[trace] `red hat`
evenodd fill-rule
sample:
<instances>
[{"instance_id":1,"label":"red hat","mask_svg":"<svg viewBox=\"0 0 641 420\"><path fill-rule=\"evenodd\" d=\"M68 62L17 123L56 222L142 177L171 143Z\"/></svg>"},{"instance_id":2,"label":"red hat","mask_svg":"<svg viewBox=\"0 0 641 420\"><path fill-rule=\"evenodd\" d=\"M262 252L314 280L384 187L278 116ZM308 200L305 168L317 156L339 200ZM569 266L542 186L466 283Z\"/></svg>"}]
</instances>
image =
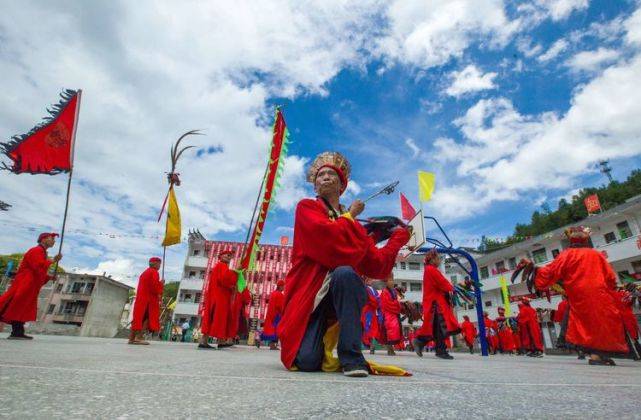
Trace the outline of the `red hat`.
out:
<instances>
[{"instance_id":1,"label":"red hat","mask_svg":"<svg viewBox=\"0 0 641 420\"><path fill-rule=\"evenodd\" d=\"M285 281L283 280L278 280L276 284L278 288L279 287L284 287L285 285Z\"/></svg>"},{"instance_id":2,"label":"red hat","mask_svg":"<svg viewBox=\"0 0 641 420\"><path fill-rule=\"evenodd\" d=\"M465 315L463 316L464 320L469 321L470 319L468 315Z\"/></svg>"},{"instance_id":3,"label":"red hat","mask_svg":"<svg viewBox=\"0 0 641 420\"><path fill-rule=\"evenodd\" d=\"M501 315L503 315L505 313L505 309L503 307L499 307L498 309L498 313Z\"/></svg>"},{"instance_id":4,"label":"red hat","mask_svg":"<svg viewBox=\"0 0 641 420\"><path fill-rule=\"evenodd\" d=\"M157 257L151 257L149 260L150 265L152 263L160 263L162 261L161 258Z\"/></svg>"},{"instance_id":5,"label":"red hat","mask_svg":"<svg viewBox=\"0 0 641 420\"><path fill-rule=\"evenodd\" d=\"M530 304L530 299L527 297L523 297L522 299L521 297L521 302L525 305L529 306Z\"/></svg>"},{"instance_id":6,"label":"red hat","mask_svg":"<svg viewBox=\"0 0 641 420\"><path fill-rule=\"evenodd\" d=\"M44 232L44 233L39 234L37 242L39 243L40 242L44 239L51 236L55 237L60 236L56 233L50 232Z\"/></svg>"},{"instance_id":7,"label":"red hat","mask_svg":"<svg viewBox=\"0 0 641 420\"><path fill-rule=\"evenodd\" d=\"M232 255L236 252L235 251L231 249L227 249L227 250L220 251L218 257L219 255L219 258L225 255Z\"/></svg>"}]
</instances>

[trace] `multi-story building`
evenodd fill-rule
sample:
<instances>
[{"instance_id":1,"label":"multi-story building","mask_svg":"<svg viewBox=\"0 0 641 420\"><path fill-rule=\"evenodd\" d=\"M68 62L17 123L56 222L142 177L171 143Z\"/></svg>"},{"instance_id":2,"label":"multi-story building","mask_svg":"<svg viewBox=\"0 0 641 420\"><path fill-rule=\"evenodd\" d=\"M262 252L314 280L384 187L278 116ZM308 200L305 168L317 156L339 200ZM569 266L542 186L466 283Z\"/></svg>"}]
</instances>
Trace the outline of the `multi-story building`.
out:
<instances>
[{"instance_id":1,"label":"multi-story building","mask_svg":"<svg viewBox=\"0 0 641 420\"><path fill-rule=\"evenodd\" d=\"M114 337L118 331L124 307L129 298L129 293L133 288L103 275L102 276L86 274L65 273L58 275L55 282L48 283L48 287L42 289L39 298L39 322L46 324L68 324L80 327L78 332L80 336Z\"/></svg>"},{"instance_id":2,"label":"multi-story building","mask_svg":"<svg viewBox=\"0 0 641 420\"><path fill-rule=\"evenodd\" d=\"M181 323L188 319L194 326L199 325L200 306L206 286L205 280L211 270L218 260L219 251L231 249L235 252L230 264L233 268L242 256L245 247L245 243L222 241L207 241L200 232L194 231L189 233L188 252L178 293L178 302L174 311L173 319L175 323ZM277 280L284 279L291 266L291 246L281 245L261 245L256 258L256 270L249 273L246 277L247 282L253 295L253 299L250 311L250 318L254 325L264 319L269 295L275 289Z\"/></svg>"},{"instance_id":3,"label":"multi-story building","mask_svg":"<svg viewBox=\"0 0 641 420\"><path fill-rule=\"evenodd\" d=\"M488 312L491 318L497 316L497 308L503 305L500 283L502 277L507 279L511 313L517 313L517 301L524 296L533 297L532 306L536 308L556 308L560 300L560 295L553 295L550 303L545 299L537 299L529 293L525 285L518 282L513 285L509 284L509 278L519 261L523 258L531 259L538 265L544 265L553 260L561 251L570 245L564 235L565 226L547 233L481 256L476 259L479 269L480 280L483 285L483 310ZM592 215L575 225L579 224L590 227L592 231L591 242L593 247L603 253L620 277L631 277L641 281L641 195L632 198L620 205L601 213ZM544 319L542 326L546 347L553 348L558 334L555 325ZM476 320L476 311L472 305L465 310L458 310L459 321L465 315L469 315L471 319Z\"/></svg>"}]
</instances>

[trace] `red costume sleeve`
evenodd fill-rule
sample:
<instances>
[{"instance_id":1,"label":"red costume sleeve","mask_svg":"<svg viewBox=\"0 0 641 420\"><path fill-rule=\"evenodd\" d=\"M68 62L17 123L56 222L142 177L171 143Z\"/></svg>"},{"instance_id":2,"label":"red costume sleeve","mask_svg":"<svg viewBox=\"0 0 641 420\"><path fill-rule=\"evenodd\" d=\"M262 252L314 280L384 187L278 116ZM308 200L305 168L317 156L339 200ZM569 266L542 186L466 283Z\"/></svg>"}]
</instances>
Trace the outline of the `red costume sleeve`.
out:
<instances>
[{"instance_id":1,"label":"red costume sleeve","mask_svg":"<svg viewBox=\"0 0 641 420\"><path fill-rule=\"evenodd\" d=\"M428 269L424 270L424 283L425 281L425 277L430 276L433 283L435 287L441 291L446 293L455 291L452 285L442 274L436 267L429 265Z\"/></svg>"},{"instance_id":2,"label":"red costume sleeve","mask_svg":"<svg viewBox=\"0 0 641 420\"><path fill-rule=\"evenodd\" d=\"M566 260L567 254L565 253L561 253L548 265L538 268L536 273L535 284L536 288L542 290L548 289L548 288L562 279L562 274Z\"/></svg>"},{"instance_id":3,"label":"red costume sleeve","mask_svg":"<svg viewBox=\"0 0 641 420\"><path fill-rule=\"evenodd\" d=\"M161 282L159 273L156 269L152 270L151 278L151 282L153 287L154 294L159 296L163 294L164 284Z\"/></svg>"},{"instance_id":4,"label":"red costume sleeve","mask_svg":"<svg viewBox=\"0 0 641 420\"><path fill-rule=\"evenodd\" d=\"M398 300L393 298L388 289L384 289L381 295L381 308L383 311L395 314L401 314L401 305Z\"/></svg>"},{"instance_id":5,"label":"red costume sleeve","mask_svg":"<svg viewBox=\"0 0 641 420\"><path fill-rule=\"evenodd\" d=\"M362 226L346 217L340 217L336 220L328 219L327 211L322 209L314 200L302 200L297 207L295 217L297 228L305 240L300 244L303 254L327 268L332 269L343 265L355 267L368 252L371 240L367 235Z\"/></svg>"},{"instance_id":6,"label":"red costume sleeve","mask_svg":"<svg viewBox=\"0 0 641 420\"><path fill-rule=\"evenodd\" d=\"M31 249L25 253L22 263L39 276L43 276L43 284L47 282L50 278L46 274L49 268L53 261L47 259L46 253L42 247L38 246Z\"/></svg>"},{"instance_id":7,"label":"red costume sleeve","mask_svg":"<svg viewBox=\"0 0 641 420\"><path fill-rule=\"evenodd\" d=\"M220 271L220 276L218 279L218 285L223 288L232 289L236 286L238 277L236 271L230 270L226 264L222 264L220 268L221 272Z\"/></svg>"},{"instance_id":8,"label":"red costume sleeve","mask_svg":"<svg viewBox=\"0 0 641 420\"><path fill-rule=\"evenodd\" d=\"M358 266L357 271L369 277L380 278L384 278L388 276L392 269L396 261L396 257L401 247L406 244L410 236L408 230L404 229L399 229L394 231L388 241L383 247L379 248L375 246L373 239L366 237L369 241L368 250L366 254Z\"/></svg>"}]
</instances>

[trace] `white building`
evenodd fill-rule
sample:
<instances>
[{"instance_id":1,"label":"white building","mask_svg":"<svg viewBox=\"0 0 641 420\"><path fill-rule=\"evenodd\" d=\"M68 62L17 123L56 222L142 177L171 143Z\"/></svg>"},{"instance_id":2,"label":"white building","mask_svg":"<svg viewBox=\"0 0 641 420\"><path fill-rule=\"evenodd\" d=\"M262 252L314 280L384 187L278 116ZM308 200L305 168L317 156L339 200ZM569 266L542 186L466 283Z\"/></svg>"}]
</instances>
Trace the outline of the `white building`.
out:
<instances>
[{"instance_id":1,"label":"white building","mask_svg":"<svg viewBox=\"0 0 641 420\"><path fill-rule=\"evenodd\" d=\"M189 231L188 240L188 250L184 265L177 297L177 304L174 311L173 322L182 324L186 320L190 322L193 326L198 325L198 310L202 295L203 284L207 268L208 258L205 247L207 242L205 238L198 230Z\"/></svg>"}]
</instances>

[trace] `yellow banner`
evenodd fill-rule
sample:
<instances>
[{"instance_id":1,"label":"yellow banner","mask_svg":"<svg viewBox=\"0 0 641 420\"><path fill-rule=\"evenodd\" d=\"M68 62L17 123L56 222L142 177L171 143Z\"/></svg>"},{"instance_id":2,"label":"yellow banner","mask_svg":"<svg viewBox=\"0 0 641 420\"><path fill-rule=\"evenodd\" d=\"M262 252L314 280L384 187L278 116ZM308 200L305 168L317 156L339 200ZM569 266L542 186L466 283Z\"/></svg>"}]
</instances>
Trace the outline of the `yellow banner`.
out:
<instances>
[{"instance_id":1,"label":"yellow banner","mask_svg":"<svg viewBox=\"0 0 641 420\"><path fill-rule=\"evenodd\" d=\"M181 222L180 213L177 202L173 187L173 185L169 191L166 228L165 237L161 246L169 246L177 244L181 242Z\"/></svg>"},{"instance_id":2,"label":"yellow banner","mask_svg":"<svg viewBox=\"0 0 641 420\"><path fill-rule=\"evenodd\" d=\"M425 202L430 201L433 192L435 187L435 174L430 172L418 171L419 196L420 202Z\"/></svg>"},{"instance_id":3,"label":"yellow banner","mask_svg":"<svg viewBox=\"0 0 641 420\"><path fill-rule=\"evenodd\" d=\"M509 297L509 293L507 285L507 281L503 275L502 274L499 278L499 282L501 289L504 305L505 313L506 317L510 317L511 315L511 309Z\"/></svg>"}]
</instances>

